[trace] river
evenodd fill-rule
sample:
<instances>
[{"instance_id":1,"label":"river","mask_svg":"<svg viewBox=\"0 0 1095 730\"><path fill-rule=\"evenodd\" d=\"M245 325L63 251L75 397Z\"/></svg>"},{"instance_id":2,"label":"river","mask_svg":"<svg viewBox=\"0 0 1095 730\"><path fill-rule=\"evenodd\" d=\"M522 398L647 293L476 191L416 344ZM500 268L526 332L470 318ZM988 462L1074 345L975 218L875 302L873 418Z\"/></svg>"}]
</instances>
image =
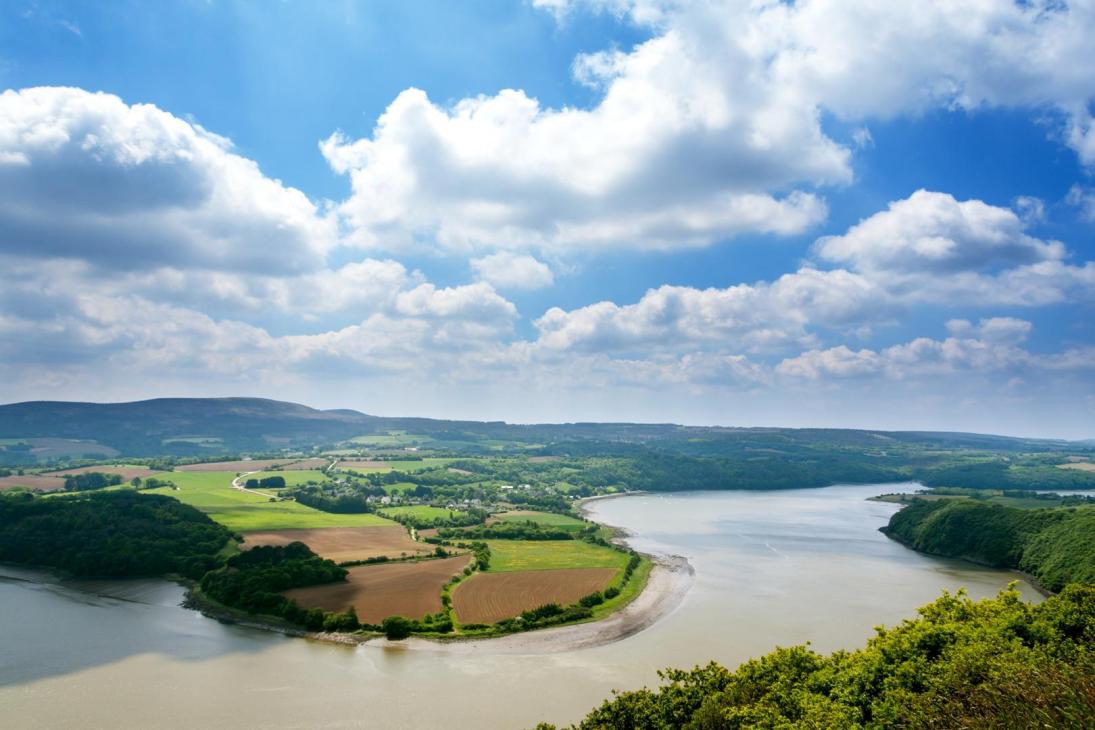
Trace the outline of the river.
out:
<instances>
[{"instance_id":1,"label":"river","mask_svg":"<svg viewBox=\"0 0 1095 730\"><path fill-rule=\"evenodd\" d=\"M628 529L632 546L645 552L685 556L696 570L693 584L676 609L646 630L613 644L559 653L528 655L492 652L489 645L464 653L323 644L220 623L180 607L183 589L163 581L59 582L42 573L0 566L0 726L24 728L243 728L434 728L487 730L529 727L540 721L573 722L616 690L655 684L657 668L688 667L714 659L730 666L779 646L809 641L820 651L859 646L878 624L895 624L944 591L965 587L973 597L993 595L1016 575L916 554L878 533L898 505L866 501L868 496L918 487L893 484L798 490L641 495L590 503L595 519ZM1030 585L1019 583L1025 597L1041 600Z\"/></svg>"}]
</instances>

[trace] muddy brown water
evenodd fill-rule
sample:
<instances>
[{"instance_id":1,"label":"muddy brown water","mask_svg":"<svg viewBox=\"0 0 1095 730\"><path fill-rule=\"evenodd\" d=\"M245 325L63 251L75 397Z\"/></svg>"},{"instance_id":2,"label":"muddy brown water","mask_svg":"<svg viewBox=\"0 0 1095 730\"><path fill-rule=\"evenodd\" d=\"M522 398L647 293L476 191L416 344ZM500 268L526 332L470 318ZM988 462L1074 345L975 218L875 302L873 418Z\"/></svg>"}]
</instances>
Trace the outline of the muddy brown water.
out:
<instances>
[{"instance_id":1,"label":"muddy brown water","mask_svg":"<svg viewBox=\"0 0 1095 730\"><path fill-rule=\"evenodd\" d=\"M491 653L489 647L461 653L329 645L221 623L180 607L183 589L163 581L59 582L42 573L0 566L0 726L24 728L418 728L481 729L530 727L540 720L573 722L615 690L655 684L657 668L688 667L714 659L731 666L774 647L808 641L821 651L860 645L878 624L892 624L915 615L915 607L963 585L974 596L992 595L1016 575L918 555L876 532L898 506L864 500L873 494L912 489L912 484L798 490L647 495L591 503L594 518L629 529L633 546L648 552L685 555L696 569L693 585L677 609L641 633L605 646L548 654ZM1026 598L1041 600L1029 585L1019 582Z\"/></svg>"}]
</instances>

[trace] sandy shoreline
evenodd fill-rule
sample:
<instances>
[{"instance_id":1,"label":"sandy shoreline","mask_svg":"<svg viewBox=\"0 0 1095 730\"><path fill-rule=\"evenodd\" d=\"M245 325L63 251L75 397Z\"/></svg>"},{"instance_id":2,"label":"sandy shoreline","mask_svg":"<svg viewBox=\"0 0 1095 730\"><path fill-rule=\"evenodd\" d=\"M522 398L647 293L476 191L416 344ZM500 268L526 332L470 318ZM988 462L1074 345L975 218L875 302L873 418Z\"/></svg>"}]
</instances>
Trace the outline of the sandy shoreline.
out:
<instances>
[{"instance_id":1,"label":"sandy shoreline","mask_svg":"<svg viewBox=\"0 0 1095 730\"><path fill-rule=\"evenodd\" d=\"M390 641L380 636L319 632L266 620L218 604L203 597L191 581L174 579L189 589L182 605L220 622L332 644L363 646L388 650L404 650L459 654L552 654L600 646L619 641L643 631L674 611L681 603L693 583L694 570L685 557L667 555L652 555L653 566L644 589L629 604L600 620L487 638L430 639L413 637L399 641ZM5 579L64 584L52 571L26 570L28 566L16 566L31 575L4 575ZM645 492L629 492L585 499L577 505L583 515L587 514L586 503L596 500L639 495ZM627 529L598 522L615 530L617 537L612 541L626 547Z\"/></svg>"},{"instance_id":2,"label":"sandy shoreline","mask_svg":"<svg viewBox=\"0 0 1095 730\"><path fill-rule=\"evenodd\" d=\"M654 563L646 585L640 594L626 606L598 621L568 625L483 639L436 640L416 638L393 642L378 638L362 642L366 646L449 653L490 654L547 654L596 647L619 641L641 632L669 614L679 606L693 583L694 569L685 557L670 555L647 555ZM575 503L582 515L588 518L587 504L594 501L647 494L641 491L589 497ZM618 536L612 541L626 548L627 528L597 522L614 530Z\"/></svg>"},{"instance_id":3,"label":"sandy shoreline","mask_svg":"<svg viewBox=\"0 0 1095 730\"><path fill-rule=\"evenodd\" d=\"M368 640L362 645L383 648L402 648L406 650L466 654L550 654L600 646L627 638L642 631L673 611L680 604L692 583L694 571L688 561L678 556L654 557L655 564L644 590L628 605L599 621L555 627L494 638L440 641L417 638L391 642L381 638Z\"/></svg>"}]
</instances>

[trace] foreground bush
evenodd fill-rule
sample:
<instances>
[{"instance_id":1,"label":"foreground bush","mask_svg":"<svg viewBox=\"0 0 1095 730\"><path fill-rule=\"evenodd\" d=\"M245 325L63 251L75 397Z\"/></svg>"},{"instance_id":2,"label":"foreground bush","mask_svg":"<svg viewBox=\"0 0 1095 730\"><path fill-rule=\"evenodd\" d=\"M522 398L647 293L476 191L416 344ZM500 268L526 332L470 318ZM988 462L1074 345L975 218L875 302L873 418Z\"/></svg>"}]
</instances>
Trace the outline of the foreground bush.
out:
<instances>
[{"instance_id":1,"label":"foreground bush","mask_svg":"<svg viewBox=\"0 0 1095 730\"><path fill-rule=\"evenodd\" d=\"M1003 591L997 598L973 602L961 594L944 596L919 610L920 617L879 633L861 650L822 656L805 647L782 648L731 671L714 663L688 671L670 670L660 674L667 682L661 689L625 692L606 702L576 726L579 730L717 730L741 728L1095 728L1095 585L1073 585L1036 607L1022 602L1017 591Z\"/></svg>"}]
</instances>

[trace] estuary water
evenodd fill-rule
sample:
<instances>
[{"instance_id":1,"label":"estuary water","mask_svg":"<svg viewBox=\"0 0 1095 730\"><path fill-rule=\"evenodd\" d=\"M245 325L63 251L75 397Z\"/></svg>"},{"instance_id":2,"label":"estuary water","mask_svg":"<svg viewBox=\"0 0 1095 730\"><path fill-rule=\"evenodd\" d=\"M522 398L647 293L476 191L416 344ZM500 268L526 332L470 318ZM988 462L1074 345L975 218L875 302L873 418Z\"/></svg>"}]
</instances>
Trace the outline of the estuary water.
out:
<instances>
[{"instance_id":1,"label":"estuary water","mask_svg":"<svg viewBox=\"0 0 1095 730\"><path fill-rule=\"evenodd\" d=\"M659 667L690 667L713 659L730 666L774 648L809 641L820 651L859 646L879 624L895 625L944 591L964 588L974 597L993 595L1017 575L918 555L878 533L898 505L867 501L866 497L920 486L887 484L802 490L710 492L631 496L590 503L593 518L629 530L631 545L644 552L685 556L696 570L691 588L671 613L637 635L603 646L546 654L499 653L482 643L467 652L433 652L395 647L330 645L221 623L179 606L184 590L163 581L59 582L45 574L0 565L0 726L17 728L445 728L449 730L529 727L540 721L573 723L616 690L656 684ZM1028 600L1042 600L1032 586L1020 580L1019 587Z\"/></svg>"}]
</instances>

